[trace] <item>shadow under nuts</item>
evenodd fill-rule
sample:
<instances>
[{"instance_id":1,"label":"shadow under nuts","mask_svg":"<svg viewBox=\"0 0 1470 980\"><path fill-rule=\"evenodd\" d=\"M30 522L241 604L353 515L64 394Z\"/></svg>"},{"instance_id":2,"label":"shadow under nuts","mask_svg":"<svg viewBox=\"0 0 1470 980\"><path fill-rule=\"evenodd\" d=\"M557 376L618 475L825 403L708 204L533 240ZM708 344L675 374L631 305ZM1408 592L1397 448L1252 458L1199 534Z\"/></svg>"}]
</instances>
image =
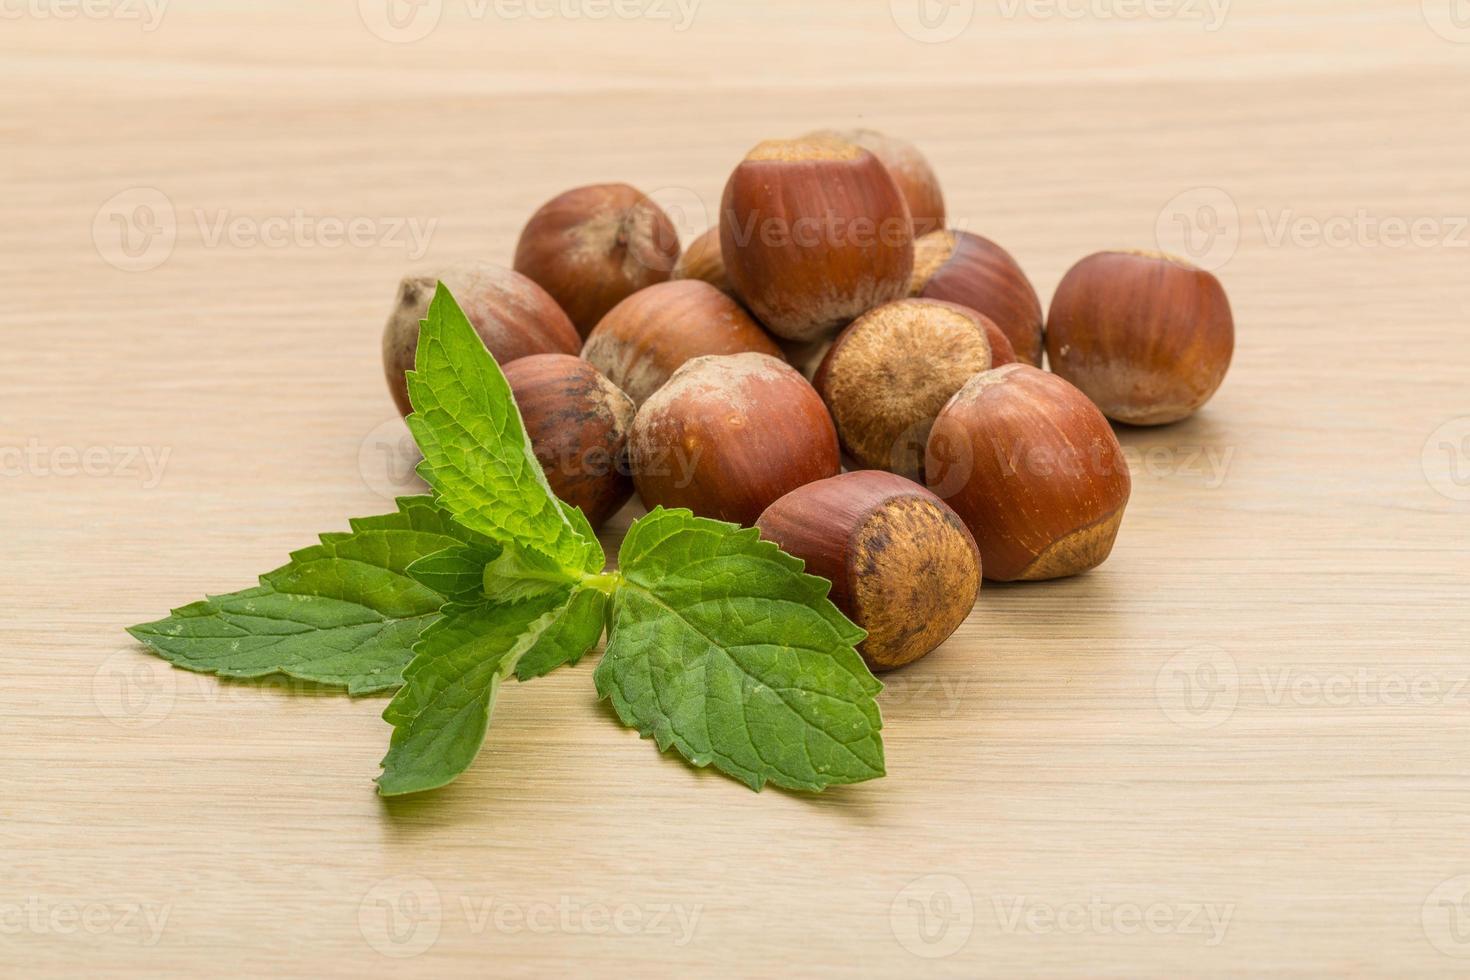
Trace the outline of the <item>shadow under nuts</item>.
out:
<instances>
[{"instance_id":1,"label":"shadow under nuts","mask_svg":"<svg viewBox=\"0 0 1470 980\"><path fill-rule=\"evenodd\" d=\"M1110 555L1131 491L1131 479L1120 446L1106 418L1086 396L1063 379L1027 365L1014 364L977 375L958 392L935 421L926 452L926 483L959 514L973 533L981 553L986 577L997 581L1044 580L1076 575L1100 564Z\"/></svg>"},{"instance_id":2,"label":"shadow under nuts","mask_svg":"<svg viewBox=\"0 0 1470 980\"><path fill-rule=\"evenodd\" d=\"M543 469L552 492L563 502L581 509L595 530L631 499L634 489L628 470L626 445L635 410L631 400L583 359L560 354L525 357L506 366L503 372L518 406L535 456Z\"/></svg>"},{"instance_id":3,"label":"shadow under nuts","mask_svg":"<svg viewBox=\"0 0 1470 980\"><path fill-rule=\"evenodd\" d=\"M637 411L629 444L634 481L645 507L688 508L697 515L750 526L771 503L800 486L835 475L841 470L837 437L825 406L811 385L786 363L767 354L745 354L697 358L688 362Z\"/></svg>"},{"instance_id":4,"label":"shadow under nuts","mask_svg":"<svg viewBox=\"0 0 1470 980\"><path fill-rule=\"evenodd\" d=\"M1136 425L1162 425L1188 418L1207 402L1222 384L1234 354L1234 323L1229 301L1217 277L1183 260L1154 252L1104 252L1083 260L1070 270L1058 288L1049 314L1047 348L1052 370L1084 391L1111 420Z\"/></svg>"},{"instance_id":5,"label":"shadow under nuts","mask_svg":"<svg viewBox=\"0 0 1470 980\"><path fill-rule=\"evenodd\" d=\"M503 366L526 356L550 353L577 354L581 339L559 304L532 280L508 269L485 263L466 263L447 268L436 275L410 275L401 280L394 309L386 325L382 343L385 375L396 406L405 417L412 411L405 374L413 367L420 329L439 281L449 288L492 356Z\"/></svg>"},{"instance_id":6,"label":"shadow under nuts","mask_svg":"<svg viewBox=\"0 0 1470 980\"><path fill-rule=\"evenodd\" d=\"M582 355L640 405L668 380L681 365L695 357L753 352L781 356L780 348L737 302L707 283L695 279L656 284L630 296L607 314L589 336Z\"/></svg>"},{"instance_id":7,"label":"shadow under nuts","mask_svg":"<svg viewBox=\"0 0 1470 980\"><path fill-rule=\"evenodd\" d=\"M729 179L721 207L721 251L730 279L741 299L772 333L789 340L813 340L840 327L871 308L905 296L913 268L912 227L908 208L893 178L876 156L850 142L822 138L762 143L749 153Z\"/></svg>"},{"instance_id":8,"label":"shadow under nuts","mask_svg":"<svg viewBox=\"0 0 1470 980\"><path fill-rule=\"evenodd\" d=\"M844 614L869 633L857 650L874 670L890 670L914 662L937 648L963 623L973 608L981 586L981 557L971 534L959 517L935 495L909 480L881 471L860 471L837 476L802 487L776 501L756 522L762 536L806 563L806 572L832 581L831 599Z\"/></svg>"}]
</instances>

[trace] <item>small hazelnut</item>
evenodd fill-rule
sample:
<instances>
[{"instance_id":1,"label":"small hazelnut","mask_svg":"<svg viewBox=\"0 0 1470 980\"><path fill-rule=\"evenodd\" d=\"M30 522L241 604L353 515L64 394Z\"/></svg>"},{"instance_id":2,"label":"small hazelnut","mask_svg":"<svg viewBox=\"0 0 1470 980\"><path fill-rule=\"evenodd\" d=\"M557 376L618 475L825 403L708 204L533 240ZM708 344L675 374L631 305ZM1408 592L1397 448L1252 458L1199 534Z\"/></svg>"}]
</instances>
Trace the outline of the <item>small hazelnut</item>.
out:
<instances>
[{"instance_id":1,"label":"small hazelnut","mask_svg":"<svg viewBox=\"0 0 1470 980\"><path fill-rule=\"evenodd\" d=\"M683 363L700 356L756 352L780 357L781 352L775 343L736 301L709 284L699 280L681 280L653 285L630 296L607 314L589 336L582 355L639 405L664 384Z\"/></svg>"},{"instance_id":2,"label":"small hazelnut","mask_svg":"<svg viewBox=\"0 0 1470 980\"><path fill-rule=\"evenodd\" d=\"M914 479L921 479L924 451L933 422L948 401L971 377L994 366L991 345L980 315L957 305L928 300L899 300L866 313L840 333L812 380L832 415L843 448L862 469L883 469Z\"/></svg>"},{"instance_id":3,"label":"small hazelnut","mask_svg":"<svg viewBox=\"0 0 1470 980\"><path fill-rule=\"evenodd\" d=\"M857 649L874 671L890 670L916 661L937 648L967 619L981 588L981 557L974 539L959 517L933 493L901 477L878 471L860 471L840 475L799 488L774 502L755 523L763 537L806 563L806 572L832 581L831 601L869 635Z\"/></svg>"},{"instance_id":4,"label":"small hazelnut","mask_svg":"<svg viewBox=\"0 0 1470 980\"><path fill-rule=\"evenodd\" d=\"M1044 580L1076 575L1102 563L1111 552L1131 490L1131 479L1119 443L1106 419L1087 397L1060 377L1023 364L1012 364L974 376L945 406L930 433L925 466L926 484L958 513L974 535L982 556L986 577L997 581Z\"/></svg>"},{"instance_id":5,"label":"small hazelnut","mask_svg":"<svg viewBox=\"0 0 1470 980\"><path fill-rule=\"evenodd\" d=\"M1227 295L1216 276L1181 259L1154 252L1100 252L1081 261L1067 273L1057 290L1049 312L1047 348L1051 369L1086 393L1111 420L1134 425L1163 425L1190 417L1215 394L1227 374L1234 352L1234 322Z\"/></svg>"},{"instance_id":6,"label":"small hazelnut","mask_svg":"<svg viewBox=\"0 0 1470 980\"><path fill-rule=\"evenodd\" d=\"M430 274L406 276L400 283L394 309L385 328L382 345L385 374L394 402L405 417L412 411L405 375L414 365L421 322L427 315L438 282L444 282L493 357L503 366L522 357L546 353L577 354L581 339L556 301L533 281L513 271L485 263L465 263Z\"/></svg>"},{"instance_id":7,"label":"small hazelnut","mask_svg":"<svg viewBox=\"0 0 1470 980\"><path fill-rule=\"evenodd\" d=\"M764 142L751 151L731 176L724 192L721 214L721 251L735 291L759 320L776 336L799 341L817 340L870 309L904 295L913 267L912 227L908 209L892 176L873 154L852 143L831 139Z\"/></svg>"},{"instance_id":8,"label":"small hazelnut","mask_svg":"<svg viewBox=\"0 0 1470 980\"><path fill-rule=\"evenodd\" d=\"M612 307L640 289L669 279L680 253L677 231L659 206L635 188L624 184L605 184L579 188L565 192L541 207L532 217L520 236L513 267L538 283L560 303L583 338Z\"/></svg>"},{"instance_id":9,"label":"small hazelnut","mask_svg":"<svg viewBox=\"0 0 1470 980\"><path fill-rule=\"evenodd\" d=\"M730 296L735 297L734 288L729 279L720 246L720 229L716 226L706 231L692 242L680 257L671 277L676 280L700 280L706 282Z\"/></svg>"},{"instance_id":10,"label":"small hazelnut","mask_svg":"<svg viewBox=\"0 0 1470 980\"><path fill-rule=\"evenodd\" d=\"M773 502L795 488L840 473L840 455L834 426L819 396L804 378L783 361L763 353L702 357L687 362L638 409L628 446L636 487L646 507L686 508L703 517L749 525Z\"/></svg>"},{"instance_id":11,"label":"small hazelnut","mask_svg":"<svg viewBox=\"0 0 1470 980\"><path fill-rule=\"evenodd\" d=\"M992 320L1008 338L1019 360L1039 367L1042 363L1043 341L1043 310L1037 293L1014 258L994 242L974 234L957 231L939 231L923 237L916 244L916 260L909 291L910 296L951 301L973 309Z\"/></svg>"},{"instance_id":12,"label":"small hazelnut","mask_svg":"<svg viewBox=\"0 0 1470 980\"><path fill-rule=\"evenodd\" d=\"M503 370L519 409L534 455L541 464L554 494L566 504L580 507L594 528L598 528L630 499L634 490L627 463L626 445L635 412L632 400L584 360L570 355L548 354L524 358L507 365Z\"/></svg>"},{"instance_id":13,"label":"small hazelnut","mask_svg":"<svg viewBox=\"0 0 1470 980\"><path fill-rule=\"evenodd\" d=\"M927 160L913 143L869 129L853 129L840 131L821 131L810 135L814 137L828 137L846 140L872 152L886 167L898 185L910 210L916 238L946 228L946 207L940 182Z\"/></svg>"}]
</instances>

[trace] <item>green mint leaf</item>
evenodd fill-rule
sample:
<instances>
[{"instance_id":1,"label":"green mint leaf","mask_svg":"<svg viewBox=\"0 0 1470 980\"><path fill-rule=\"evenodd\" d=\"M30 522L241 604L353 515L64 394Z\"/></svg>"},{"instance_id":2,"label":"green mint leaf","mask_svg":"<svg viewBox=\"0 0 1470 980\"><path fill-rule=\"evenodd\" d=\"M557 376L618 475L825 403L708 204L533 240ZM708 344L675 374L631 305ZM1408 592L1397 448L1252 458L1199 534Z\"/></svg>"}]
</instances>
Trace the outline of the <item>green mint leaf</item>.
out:
<instances>
[{"instance_id":1,"label":"green mint leaf","mask_svg":"<svg viewBox=\"0 0 1470 980\"><path fill-rule=\"evenodd\" d=\"M527 676L538 676L563 663L574 662L598 641L602 626L600 603L606 599L597 591L563 589L514 603L490 602L469 606L446 606L443 619L425 631L415 649L414 660L404 673L404 685L382 715L395 728L378 782L381 795L394 796L434 789L452 782L472 763L484 740L495 699L502 681L527 664Z\"/></svg>"},{"instance_id":2,"label":"green mint leaf","mask_svg":"<svg viewBox=\"0 0 1470 980\"><path fill-rule=\"evenodd\" d=\"M758 791L767 781L786 788L819 791L830 785L865 781L884 775L880 714L874 697L882 688L853 648L866 636L828 601L830 582L803 574L803 563L760 539L757 531L692 516L688 511L657 509L633 525L620 551L621 585L615 593L608 648L594 675L600 697L610 698L621 720L654 740L662 752L672 746L695 766L713 765Z\"/></svg>"},{"instance_id":3,"label":"green mint leaf","mask_svg":"<svg viewBox=\"0 0 1470 980\"><path fill-rule=\"evenodd\" d=\"M583 518L580 522L553 496L541 466L534 457L506 378L448 290L440 283L421 329L414 370L407 375L413 411L407 422L425 458L418 471L437 493L440 501L463 525L500 543L540 551L571 572L599 572L606 558Z\"/></svg>"},{"instance_id":4,"label":"green mint leaf","mask_svg":"<svg viewBox=\"0 0 1470 980\"><path fill-rule=\"evenodd\" d=\"M544 676L562 665L576 665L585 653L595 646L603 634L609 601L608 595L593 588L583 588L576 591L558 620L538 638L534 645L523 654L516 666L515 671L518 681L525 681Z\"/></svg>"},{"instance_id":5,"label":"green mint leaf","mask_svg":"<svg viewBox=\"0 0 1470 980\"><path fill-rule=\"evenodd\" d=\"M407 569L424 557L464 543L470 535L427 497L400 498L397 513L350 521L351 532L323 534L320 544L293 553L289 564L261 577L259 587L217 596L176 609L168 618L128 629L131 634L166 660L182 668L237 679L279 674L345 688L356 696L398 687L420 632L437 617L446 596L407 575Z\"/></svg>"},{"instance_id":6,"label":"green mint leaf","mask_svg":"<svg viewBox=\"0 0 1470 980\"><path fill-rule=\"evenodd\" d=\"M498 546L463 545L449 548L421 558L410 565L406 571L411 578L444 596L449 602L470 603L482 599L484 595L484 569L501 554Z\"/></svg>"},{"instance_id":7,"label":"green mint leaf","mask_svg":"<svg viewBox=\"0 0 1470 980\"><path fill-rule=\"evenodd\" d=\"M564 590L577 582L580 577L574 578L553 559L538 552L514 546L507 546L499 557L483 568L483 589L486 596L496 601L512 602L538 595Z\"/></svg>"},{"instance_id":8,"label":"green mint leaf","mask_svg":"<svg viewBox=\"0 0 1470 980\"><path fill-rule=\"evenodd\" d=\"M587 540L597 543L597 547L589 552L589 563L584 563L582 570L591 573L600 572L606 564L606 556L602 549L596 533L583 511L558 499L557 503L565 518L572 526L578 535Z\"/></svg>"}]
</instances>

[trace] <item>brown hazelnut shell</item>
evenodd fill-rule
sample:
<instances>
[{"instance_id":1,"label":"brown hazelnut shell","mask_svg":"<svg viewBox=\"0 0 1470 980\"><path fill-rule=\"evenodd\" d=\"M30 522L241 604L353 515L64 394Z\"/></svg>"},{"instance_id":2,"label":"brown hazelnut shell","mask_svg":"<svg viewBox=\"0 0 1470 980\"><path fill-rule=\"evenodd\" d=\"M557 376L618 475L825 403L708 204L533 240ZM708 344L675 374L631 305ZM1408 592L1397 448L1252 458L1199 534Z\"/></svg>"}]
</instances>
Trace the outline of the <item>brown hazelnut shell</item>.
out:
<instances>
[{"instance_id":1,"label":"brown hazelnut shell","mask_svg":"<svg viewBox=\"0 0 1470 980\"><path fill-rule=\"evenodd\" d=\"M970 308L991 319L1007 337L1018 359L1039 367L1042 363L1044 322L1042 305L1036 291L1014 258L997 244L980 236L960 231L939 231L923 237L916 244L915 267L909 291L910 296L951 301Z\"/></svg>"},{"instance_id":2,"label":"brown hazelnut shell","mask_svg":"<svg viewBox=\"0 0 1470 980\"><path fill-rule=\"evenodd\" d=\"M871 308L904 296L913 268L912 226L907 206L892 176L873 154L853 144L831 139L763 142L734 170L724 191L721 214L721 250L731 282L747 307L775 336L799 342L820 339Z\"/></svg>"},{"instance_id":3,"label":"brown hazelnut shell","mask_svg":"<svg viewBox=\"0 0 1470 980\"><path fill-rule=\"evenodd\" d=\"M890 303L865 313L839 334L814 376L813 383L833 417L843 448L861 469L887 470L912 479L922 479L925 446L934 420L953 395L973 376L992 367L993 353L979 314L954 304L911 298Z\"/></svg>"},{"instance_id":4,"label":"brown hazelnut shell","mask_svg":"<svg viewBox=\"0 0 1470 980\"><path fill-rule=\"evenodd\" d=\"M608 313L589 336L581 354L639 405L662 386L682 364L696 357L754 352L780 357L781 349L736 301L704 281L690 279L657 284L633 294Z\"/></svg>"},{"instance_id":5,"label":"brown hazelnut shell","mask_svg":"<svg viewBox=\"0 0 1470 980\"><path fill-rule=\"evenodd\" d=\"M639 408L628 444L637 491L646 507L688 508L698 515L748 526L774 501L800 486L837 474L841 466L836 432L820 397L803 377L783 361L762 353L702 357L689 361Z\"/></svg>"},{"instance_id":6,"label":"brown hazelnut shell","mask_svg":"<svg viewBox=\"0 0 1470 980\"><path fill-rule=\"evenodd\" d=\"M503 370L517 404L534 454L542 466L552 490L562 502L581 508L594 529L599 527L631 499L634 489L627 465L626 445L635 412L632 400L584 360L570 355L550 354L525 357L506 366Z\"/></svg>"},{"instance_id":7,"label":"brown hazelnut shell","mask_svg":"<svg viewBox=\"0 0 1470 980\"><path fill-rule=\"evenodd\" d=\"M421 327L439 282L443 281L496 361L503 366L526 356L549 353L577 354L581 339L558 303L532 280L508 269L486 263L464 263L429 274L408 275L400 283L395 305L385 327L382 341L385 376L396 406L405 417L412 411L405 374L413 367Z\"/></svg>"},{"instance_id":8,"label":"brown hazelnut shell","mask_svg":"<svg viewBox=\"0 0 1470 980\"><path fill-rule=\"evenodd\" d=\"M1234 354L1233 313L1222 285L1214 275L1181 259L1153 252L1103 252L1082 260L1067 273L1055 294L1049 314L1047 348L1051 369L1081 389L1111 420L1135 425L1163 425L1186 419L1207 403L1223 383Z\"/></svg>"},{"instance_id":9,"label":"brown hazelnut shell","mask_svg":"<svg viewBox=\"0 0 1470 980\"><path fill-rule=\"evenodd\" d=\"M881 471L855 471L797 488L771 505L756 522L762 536L806 563L806 572L833 582L830 598L839 609L870 635L857 649L874 671L890 670L917 661L943 643L969 616L981 588L981 556L971 533L957 515L934 494L909 480Z\"/></svg>"},{"instance_id":10,"label":"brown hazelnut shell","mask_svg":"<svg viewBox=\"0 0 1470 980\"><path fill-rule=\"evenodd\" d=\"M680 253L677 230L662 209L643 193L626 184L601 184L569 190L543 205L526 224L517 246L513 268L537 282L560 303L580 334L585 337L611 308L636 291L670 278Z\"/></svg>"},{"instance_id":11,"label":"brown hazelnut shell","mask_svg":"<svg viewBox=\"0 0 1470 980\"><path fill-rule=\"evenodd\" d=\"M974 535L981 552L986 577L996 581L1045 580L1079 574L1102 563L1110 555L1131 491L1131 478L1118 441L1104 416L1083 393L1059 377L1023 364L1013 364L977 375L944 407L931 432L926 454L926 484L961 516Z\"/></svg>"},{"instance_id":12,"label":"brown hazelnut shell","mask_svg":"<svg viewBox=\"0 0 1470 980\"><path fill-rule=\"evenodd\" d=\"M909 208L916 238L946 228L946 208L942 187L931 165L913 143L870 129L820 131L811 135L842 139L865 148L877 156L894 178Z\"/></svg>"}]
</instances>

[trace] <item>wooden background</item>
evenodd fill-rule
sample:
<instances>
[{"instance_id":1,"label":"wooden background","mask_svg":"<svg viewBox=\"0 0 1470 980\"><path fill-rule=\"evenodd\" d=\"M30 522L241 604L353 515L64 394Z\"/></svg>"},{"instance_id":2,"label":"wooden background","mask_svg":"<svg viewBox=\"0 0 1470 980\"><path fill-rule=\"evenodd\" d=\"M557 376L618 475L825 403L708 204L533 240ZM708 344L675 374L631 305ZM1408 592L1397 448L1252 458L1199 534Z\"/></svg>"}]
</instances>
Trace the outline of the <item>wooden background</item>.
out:
<instances>
[{"instance_id":1,"label":"wooden background","mask_svg":"<svg viewBox=\"0 0 1470 980\"><path fill-rule=\"evenodd\" d=\"M689 23L665 0L593 6L424 0L387 22L381 0L214 2L147 8L138 0L12 0L0 9L0 282L5 283L0 362L0 973L112 975L700 975L1463 975L1470 966L1470 327L1469 12L1445 0L1103 0L951 0L916 21L914 0L702 0ZM508 262L520 225L545 198L576 184L625 179L656 195L689 235L702 229L732 164L758 139L861 122L915 139L945 178L954 222L1006 244L1048 297L1070 263L1099 248L1192 245L1222 276L1237 310L1240 354L1224 390L1200 417L1169 429L1126 432L1136 492L1113 560L1081 580L987 591L951 643L891 681L883 700L889 777L818 798L748 790L659 755L594 699L589 664L504 693L484 755L457 785L426 797L385 804L371 784L388 739L381 701L191 676L146 656L121 630L203 594L239 588L348 516L382 512L403 476L398 424L379 373L378 335L402 272L472 255Z\"/></svg>"}]
</instances>

